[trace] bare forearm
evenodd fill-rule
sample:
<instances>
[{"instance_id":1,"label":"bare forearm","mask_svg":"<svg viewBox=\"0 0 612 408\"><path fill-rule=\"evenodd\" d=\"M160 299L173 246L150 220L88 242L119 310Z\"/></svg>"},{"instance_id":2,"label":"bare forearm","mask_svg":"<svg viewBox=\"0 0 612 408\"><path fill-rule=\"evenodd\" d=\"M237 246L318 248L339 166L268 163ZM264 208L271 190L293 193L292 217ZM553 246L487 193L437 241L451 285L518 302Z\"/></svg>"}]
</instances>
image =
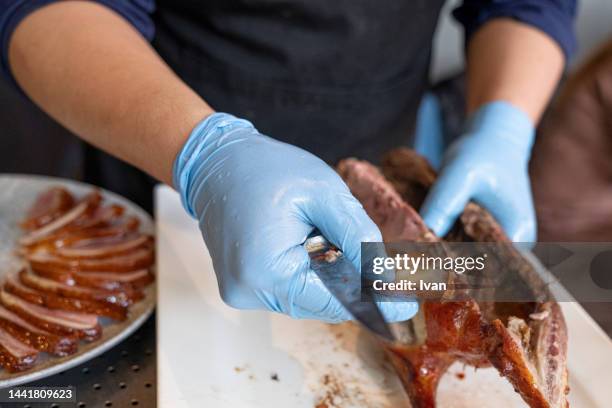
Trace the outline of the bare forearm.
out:
<instances>
[{"instance_id":1,"label":"bare forearm","mask_svg":"<svg viewBox=\"0 0 612 408\"><path fill-rule=\"evenodd\" d=\"M175 157L194 125L212 112L211 108L170 70L145 40L122 18L100 5L82 1L56 3L39 9L21 22L12 36L9 51L9 61L15 79L29 97L51 116L85 140L122 159L127 161L166 183L171 183L172 165Z\"/></svg>"},{"instance_id":2,"label":"bare forearm","mask_svg":"<svg viewBox=\"0 0 612 408\"><path fill-rule=\"evenodd\" d=\"M564 57L560 47L550 37L538 30L525 24L508 19L496 19L483 26L472 38L468 47L468 84L467 99L468 113L473 112L485 103L500 100L509 102L526 112L534 122L538 121L554 90L563 70Z\"/></svg>"}]
</instances>

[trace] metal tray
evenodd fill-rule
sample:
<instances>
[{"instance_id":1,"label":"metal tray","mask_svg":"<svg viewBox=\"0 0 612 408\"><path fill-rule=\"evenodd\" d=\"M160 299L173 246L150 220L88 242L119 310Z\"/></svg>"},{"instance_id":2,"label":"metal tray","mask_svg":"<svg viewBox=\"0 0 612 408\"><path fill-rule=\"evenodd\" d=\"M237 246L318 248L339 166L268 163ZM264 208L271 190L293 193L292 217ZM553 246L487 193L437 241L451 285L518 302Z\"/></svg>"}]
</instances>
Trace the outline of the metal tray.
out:
<instances>
[{"instance_id":1,"label":"metal tray","mask_svg":"<svg viewBox=\"0 0 612 408\"><path fill-rule=\"evenodd\" d=\"M26 210L33 202L38 194L52 186L62 185L78 197L90 192L95 186L69 180L43 176L17 175L0 175L0 282L5 275L15 271L22 263L15 254L15 243L21 232L17 224L23 217ZM65 357L54 357L41 352L37 364L30 370L13 374L0 370L0 388L9 387L44 378L71 368L102 354L123 340L141 326L154 310L156 299L156 284L154 283L145 288L145 299L130 307L128 318L122 322L115 322L109 319L100 319L103 329L103 335L99 340L90 343L80 342L78 353ZM105 190L101 190L106 203L115 203L124 206L127 214L136 215L141 221L141 230L148 233L154 233L154 225L150 216L142 209L121 196Z\"/></svg>"}]
</instances>

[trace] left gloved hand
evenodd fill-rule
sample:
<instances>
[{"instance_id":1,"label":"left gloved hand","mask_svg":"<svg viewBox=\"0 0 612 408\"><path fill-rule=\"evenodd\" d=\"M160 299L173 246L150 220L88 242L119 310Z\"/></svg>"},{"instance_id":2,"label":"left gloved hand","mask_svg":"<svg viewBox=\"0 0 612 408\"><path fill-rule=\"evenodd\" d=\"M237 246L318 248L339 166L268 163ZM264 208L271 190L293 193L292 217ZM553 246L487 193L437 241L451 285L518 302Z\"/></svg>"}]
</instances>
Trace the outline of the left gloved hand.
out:
<instances>
[{"instance_id":1,"label":"left gloved hand","mask_svg":"<svg viewBox=\"0 0 612 408\"><path fill-rule=\"evenodd\" d=\"M423 205L421 213L427 225L439 236L445 235L471 199L486 208L496 219L513 242L533 242L536 238L536 223L528 173L528 164L535 133L534 126L528 115L508 102L499 101L485 104L474 114L469 123L465 134L450 146L445 156L441 172Z\"/></svg>"}]
</instances>

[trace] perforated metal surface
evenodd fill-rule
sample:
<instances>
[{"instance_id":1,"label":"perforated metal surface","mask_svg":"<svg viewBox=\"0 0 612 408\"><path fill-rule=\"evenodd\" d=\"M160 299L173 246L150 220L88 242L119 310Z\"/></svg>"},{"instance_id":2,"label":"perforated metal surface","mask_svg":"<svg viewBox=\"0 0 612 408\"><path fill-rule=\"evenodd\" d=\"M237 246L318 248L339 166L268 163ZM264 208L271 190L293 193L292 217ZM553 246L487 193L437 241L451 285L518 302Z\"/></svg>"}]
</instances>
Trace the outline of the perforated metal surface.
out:
<instances>
[{"instance_id":1,"label":"perforated metal surface","mask_svg":"<svg viewBox=\"0 0 612 408\"><path fill-rule=\"evenodd\" d=\"M64 386L71 385L76 387L77 402L60 404L56 403L35 404L13 403L0 403L0 408L99 408L122 408L141 407L152 408L156 407L156 333L155 314L153 314L140 329L124 341L107 352L81 365L61 373L42 380L23 385L26 386Z\"/></svg>"}]
</instances>

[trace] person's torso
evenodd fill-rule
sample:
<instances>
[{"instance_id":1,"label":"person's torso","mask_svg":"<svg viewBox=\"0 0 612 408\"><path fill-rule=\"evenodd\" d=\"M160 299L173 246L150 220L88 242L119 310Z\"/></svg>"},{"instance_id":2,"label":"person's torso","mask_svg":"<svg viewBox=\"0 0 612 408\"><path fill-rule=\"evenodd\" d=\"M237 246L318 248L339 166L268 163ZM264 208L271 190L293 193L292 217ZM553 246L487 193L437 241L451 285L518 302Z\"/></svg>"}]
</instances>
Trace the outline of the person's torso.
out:
<instances>
[{"instance_id":1,"label":"person's torso","mask_svg":"<svg viewBox=\"0 0 612 408\"><path fill-rule=\"evenodd\" d=\"M304 148L332 163L343 157L355 156L376 161L385 150L409 143L419 102L427 84L432 39L443 0L372 1L368 0L217 0L204 2L195 0L159 0L155 16L156 30L155 47L175 71L216 109L250 119L261 132Z\"/></svg>"}]
</instances>

